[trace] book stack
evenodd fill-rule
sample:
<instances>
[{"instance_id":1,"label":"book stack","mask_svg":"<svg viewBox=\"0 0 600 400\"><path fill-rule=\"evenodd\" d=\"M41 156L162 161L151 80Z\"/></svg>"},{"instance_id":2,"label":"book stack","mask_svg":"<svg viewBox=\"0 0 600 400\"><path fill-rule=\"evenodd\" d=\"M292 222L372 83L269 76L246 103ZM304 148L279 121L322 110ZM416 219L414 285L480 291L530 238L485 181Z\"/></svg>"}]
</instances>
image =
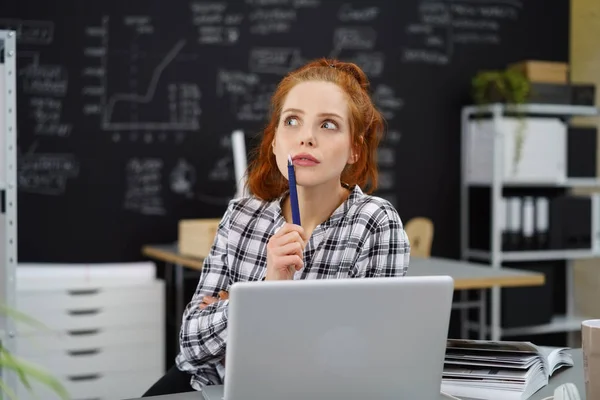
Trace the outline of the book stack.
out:
<instances>
[{"instance_id":1,"label":"book stack","mask_svg":"<svg viewBox=\"0 0 600 400\"><path fill-rule=\"evenodd\" d=\"M458 398L517 400L526 400L539 390L548 384L550 377L558 369L564 366L573 366L572 356L566 352L567 348L541 347L528 342L490 341L450 339L447 344L441 390Z\"/></svg>"}]
</instances>

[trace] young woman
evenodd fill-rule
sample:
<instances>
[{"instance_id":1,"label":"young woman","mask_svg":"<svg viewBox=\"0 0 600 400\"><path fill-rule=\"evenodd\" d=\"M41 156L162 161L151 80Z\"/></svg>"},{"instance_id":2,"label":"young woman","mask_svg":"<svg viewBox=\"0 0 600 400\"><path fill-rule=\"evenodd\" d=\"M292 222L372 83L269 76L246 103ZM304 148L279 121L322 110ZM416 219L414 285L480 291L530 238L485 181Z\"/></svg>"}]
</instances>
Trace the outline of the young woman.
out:
<instances>
[{"instance_id":1,"label":"young woman","mask_svg":"<svg viewBox=\"0 0 600 400\"><path fill-rule=\"evenodd\" d=\"M206 259L196 292L184 312L180 336L180 352L172 369L147 392L145 396L196 390L204 385L219 384L223 382L229 302L225 293L234 282L271 280L352 278L404 276L409 264L409 243L398 213L388 201L365 193L371 193L377 186L376 152L384 127L383 118L372 103L369 93L369 82L363 71L355 64L323 59L312 62L289 74L281 81L272 99L272 115L255 158L248 171L248 188L252 196L231 201L221 221L212 249ZM288 189L288 156L292 157L295 169L301 226L293 224Z\"/></svg>"}]
</instances>

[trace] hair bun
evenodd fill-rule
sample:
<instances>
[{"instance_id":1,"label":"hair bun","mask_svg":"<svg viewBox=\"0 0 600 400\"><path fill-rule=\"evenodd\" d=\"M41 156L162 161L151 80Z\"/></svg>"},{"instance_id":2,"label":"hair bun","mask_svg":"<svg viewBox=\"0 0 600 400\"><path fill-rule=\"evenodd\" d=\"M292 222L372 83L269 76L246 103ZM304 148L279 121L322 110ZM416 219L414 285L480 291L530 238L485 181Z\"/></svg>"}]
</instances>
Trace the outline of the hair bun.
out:
<instances>
[{"instance_id":1,"label":"hair bun","mask_svg":"<svg viewBox=\"0 0 600 400\"><path fill-rule=\"evenodd\" d=\"M369 79L362 69L356 64L351 62L338 62L338 64L334 67L353 76L364 90L369 91L370 85Z\"/></svg>"},{"instance_id":2,"label":"hair bun","mask_svg":"<svg viewBox=\"0 0 600 400\"><path fill-rule=\"evenodd\" d=\"M323 58L315 62L310 63L304 67L308 68L316 66L334 68L347 74L351 76L356 79L356 80L363 89L368 92L370 88L370 84L369 80L367 76L364 72L357 64L350 62L346 62L335 59Z\"/></svg>"}]
</instances>

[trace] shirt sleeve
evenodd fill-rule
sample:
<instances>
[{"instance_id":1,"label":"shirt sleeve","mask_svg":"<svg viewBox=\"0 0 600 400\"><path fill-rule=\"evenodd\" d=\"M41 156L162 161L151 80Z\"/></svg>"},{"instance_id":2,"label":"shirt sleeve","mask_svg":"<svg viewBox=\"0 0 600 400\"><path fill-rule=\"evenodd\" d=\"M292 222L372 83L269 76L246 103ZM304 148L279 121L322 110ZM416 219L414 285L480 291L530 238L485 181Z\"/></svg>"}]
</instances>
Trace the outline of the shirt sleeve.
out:
<instances>
[{"instance_id":1,"label":"shirt sleeve","mask_svg":"<svg viewBox=\"0 0 600 400\"><path fill-rule=\"evenodd\" d=\"M227 257L228 237L232 207L230 203L218 227L215 239L209 254L204 260L202 271L196 290L191 300L184 310L180 335L180 354L178 358L179 369L186 370L194 369L202 365L219 362L225 355L225 348L227 332L228 308L229 300L221 300L209 305L203 309L198 308L204 295L216 297L221 290L227 291L230 285L230 277Z\"/></svg>"},{"instance_id":2,"label":"shirt sleeve","mask_svg":"<svg viewBox=\"0 0 600 400\"><path fill-rule=\"evenodd\" d=\"M359 268L358 267L359 274L363 277L390 277L405 276L408 269L410 257L410 243L398 213L392 209L379 214L365 241L358 260Z\"/></svg>"}]
</instances>

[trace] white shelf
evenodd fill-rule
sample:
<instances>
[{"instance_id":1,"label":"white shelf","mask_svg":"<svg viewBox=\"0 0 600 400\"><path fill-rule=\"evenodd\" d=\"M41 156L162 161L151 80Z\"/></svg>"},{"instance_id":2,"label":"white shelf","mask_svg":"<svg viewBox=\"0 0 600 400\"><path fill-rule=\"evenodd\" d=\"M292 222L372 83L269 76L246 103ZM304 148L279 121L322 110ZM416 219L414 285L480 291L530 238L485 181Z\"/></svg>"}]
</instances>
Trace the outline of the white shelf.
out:
<instances>
[{"instance_id":1,"label":"white shelf","mask_svg":"<svg viewBox=\"0 0 600 400\"><path fill-rule=\"evenodd\" d=\"M500 252L499 255L500 262L540 261L551 260L565 260L584 259L600 257L600 254L594 252L590 249L567 249L563 250L544 250L520 251ZM468 250L466 255L467 257L483 261L491 261L491 254L489 251L473 250Z\"/></svg>"},{"instance_id":2,"label":"white shelf","mask_svg":"<svg viewBox=\"0 0 600 400\"><path fill-rule=\"evenodd\" d=\"M554 333L570 332L579 331L581 328L581 323L588 318L579 316L568 317L564 315L555 315L549 323L545 324L521 327L509 328L502 328L502 336L515 336L534 335ZM469 322L469 329L473 330L477 330L480 328L478 323ZM486 326L486 334L489 334L490 328Z\"/></svg>"},{"instance_id":3,"label":"white shelf","mask_svg":"<svg viewBox=\"0 0 600 400\"><path fill-rule=\"evenodd\" d=\"M496 103L492 104L479 106L469 106L464 108L465 112L469 115L480 113L491 113L495 109L499 107L501 112L508 113L539 114L570 116L594 116L599 115L599 109L593 106L570 105L552 104L510 104Z\"/></svg>"},{"instance_id":4,"label":"white shelf","mask_svg":"<svg viewBox=\"0 0 600 400\"><path fill-rule=\"evenodd\" d=\"M511 104L497 103L479 106L473 105L462 108L461 117L461 251L464 257L480 261L492 268L499 268L507 262L548 261L552 260L565 261L600 257L600 250L595 247L588 249L575 249L516 251L501 251L497 241L487 250L469 249L468 239L469 233L469 188L474 187L490 188L490 200L495 207L502 200L503 188L588 188L593 189L600 188L600 177L586 178L558 178L559 174L549 174L545 164L541 170L545 173L521 175L546 177L546 182L524 180L518 181L507 174L505 163L512 158L507 156L501 145L496 145L506 138L502 136L507 125L514 124L514 118L504 118L508 115L522 115L526 118L531 117L544 134L548 129L545 125L568 124L557 119L569 120L569 117L582 116L600 116L600 109L595 106L589 106L558 104ZM581 323L585 318L575 317L555 316L552 321L546 324L516 328L501 328L502 304L502 291L496 286L489 296L491 324L484 328L478 323L470 322L465 314L460 316L465 337L469 330L476 331L482 330L493 340L503 340L503 336L523 336L557 332L568 332L580 330ZM574 281L572 268L567 268L565 284L566 288L566 310L574 310ZM474 135L472 129L475 116L481 116L486 123L480 127L484 135ZM471 152L480 144L485 149L484 154L480 153L474 158ZM491 240L498 241L502 238L496 231ZM556 135L562 135L563 129L559 131ZM546 157L546 161L555 159ZM490 170L481 171L482 167ZM499 218L496 214L491 218Z\"/></svg>"},{"instance_id":5,"label":"white shelf","mask_svg":"<svg viewBox=\"0 0 600 400\"><path fill-rule=\"evenodd\" d=\"M560 188L600 188L600 178L569 178L563 182L558 182L554 183L548 182L528 181L514 182L501 182L501 187L520 187L551 188L555 187ZM470 182L467 184L471 187L491 187L491 182Z\"/></svg>"},{"instance_id":6,"label":"white shelf","mask_svg":"<svg viewBox=\"0 0 600 400\"><path fill-rule=\"evenodd\" d=\"M573 188L600 188L600 178L568 178L562 186Z\"/></svg>"}]
</instances>

